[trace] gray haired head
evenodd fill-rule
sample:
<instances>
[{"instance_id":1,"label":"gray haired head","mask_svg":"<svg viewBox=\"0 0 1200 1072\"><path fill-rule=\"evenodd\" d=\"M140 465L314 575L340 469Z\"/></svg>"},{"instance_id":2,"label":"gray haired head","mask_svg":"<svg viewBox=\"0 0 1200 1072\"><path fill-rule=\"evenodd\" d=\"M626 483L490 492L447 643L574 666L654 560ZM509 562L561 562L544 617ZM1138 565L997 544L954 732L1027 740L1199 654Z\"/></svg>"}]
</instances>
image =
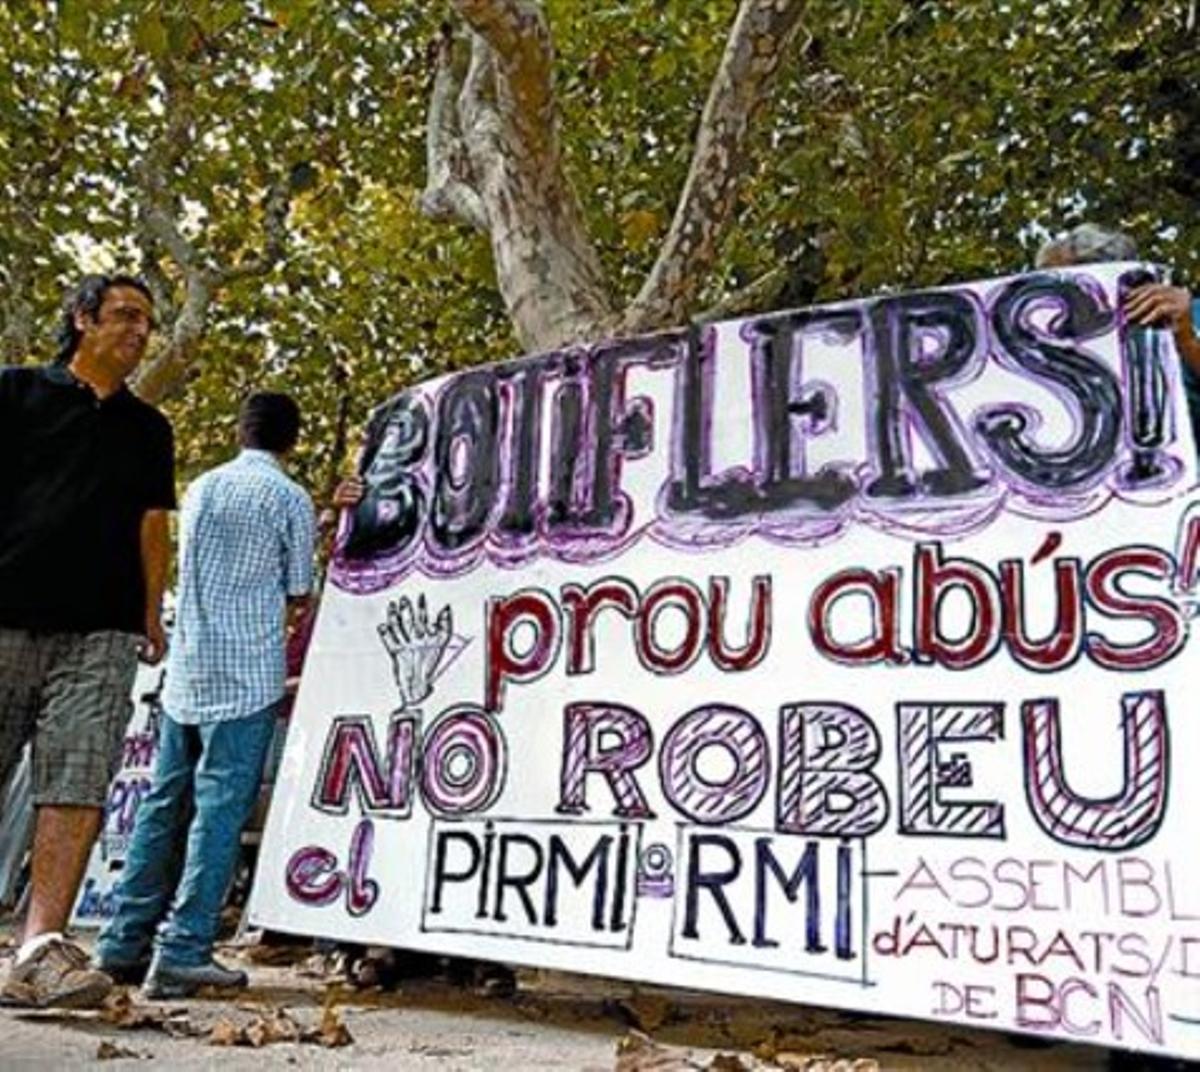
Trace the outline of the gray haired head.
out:
<instances>
[{"instance_id":1,"label":"gray haired head","mask_svg":"<svg viewBox=\"0 0 1200 1072\"><path fill-rule=\"evenodd\" d=\"M1061 267L1080 264L1113 261L1132 260L1137 258L1137 246L1129 236L1119 231L1106 229L1091 223L1084 223L1071 230L1064 235L1046 242L1038 249L1034 264L1039 268Z\"/></svg>"}]
</instances>

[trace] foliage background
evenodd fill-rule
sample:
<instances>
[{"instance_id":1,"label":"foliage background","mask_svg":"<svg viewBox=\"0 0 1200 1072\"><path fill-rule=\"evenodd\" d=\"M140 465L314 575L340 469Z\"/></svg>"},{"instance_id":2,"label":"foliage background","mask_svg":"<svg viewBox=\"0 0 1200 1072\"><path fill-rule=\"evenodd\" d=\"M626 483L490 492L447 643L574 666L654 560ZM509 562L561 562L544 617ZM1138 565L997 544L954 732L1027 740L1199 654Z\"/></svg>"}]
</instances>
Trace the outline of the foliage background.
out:
<instances>
[{"instance_id":1,"label":"foliage background","mask_svg":"<svg viewBox=\"0 0 1200 1072\"><path fill-rule=\"evenodd\" d=\"M187 268L146 226L148 205L166 205L199 264L221 269L187 373L165 404L179 435L182 478L229 455L237 401L256 385L291 390L309 415L298 469L316 493L326 495L372 405L410 381L516 352L485 238L470 230L427 221L420 213L431 50L446 12L424 0L5 0L0 32L0 183L0 329L7 361L45 360L61 290L82 268L152 269L182 303ZM773 99L760 116L736 218L702 295L706 307L782 264L789 269L776 303L794 305L1001 274L1028 265L1040 240L1088 218L1131 231L1145 256L1174 265L1182 282L1200 284L1200 41L1195 0L1149 3L1119 0L812 0ZM652 261L686 174L699 115L737 5L734 0L547 0L568 166L617 301L630 298ZM290 198L281 257L239 275L269 243L267 196L274 183Z\"/></svg>"}]
</instances>

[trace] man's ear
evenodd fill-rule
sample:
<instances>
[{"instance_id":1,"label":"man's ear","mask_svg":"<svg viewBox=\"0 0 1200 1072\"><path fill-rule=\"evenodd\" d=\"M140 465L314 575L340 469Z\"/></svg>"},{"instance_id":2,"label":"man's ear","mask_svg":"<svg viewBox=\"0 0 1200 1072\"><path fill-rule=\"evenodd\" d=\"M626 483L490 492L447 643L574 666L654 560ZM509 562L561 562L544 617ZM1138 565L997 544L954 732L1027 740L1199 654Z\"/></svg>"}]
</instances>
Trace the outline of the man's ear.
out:
<instances>
[{"instance_id":1,"label":"man's ear","mask_svg":"<svg viewBox=\"0 0 1200 1072\"><path fill-rule=\"evenodd\" d=\"M96 322L96 318L86 311L82 309L77 309L73 314L72 318L74 326L77 331L83 332L90 326L94 326Z\"/></svg>"}]
</instances>

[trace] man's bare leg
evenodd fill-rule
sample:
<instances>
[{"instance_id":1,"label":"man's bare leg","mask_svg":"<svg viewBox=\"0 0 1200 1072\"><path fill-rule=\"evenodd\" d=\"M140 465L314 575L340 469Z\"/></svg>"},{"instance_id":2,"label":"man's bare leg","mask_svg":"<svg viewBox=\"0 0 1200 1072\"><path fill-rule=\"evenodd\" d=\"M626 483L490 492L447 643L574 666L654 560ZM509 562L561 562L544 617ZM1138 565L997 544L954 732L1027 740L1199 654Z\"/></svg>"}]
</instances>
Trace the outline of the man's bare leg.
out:
<instances>
[{"instance_id":1,"label":"man's bare leg","mask_svg":"<svg viewBox=\"0 0 1200 1072\"><path fill-rule=\"evenodd\" d=\"M62 937L91 848L100 827L102 811L94 807L44 805L37 808L29 907L23 943L0 986L0 1004L42 1008L88 1008L98 1006L110 992L114 983L108 975L87 965L87 953Z\"/></svg>"},{"instance_id":2,"label":"man's bare leg","mask_svg":"<svg viewBox=\"0 0 1200 1072\"><path fill-rule=\"evenodd\" d=\"M40 934L65 931L91 850L100 829L103 812L99 808L74 806L44 805L37 808L31 875L31 895L23 935L26 942Z\"/></svg>"}]
</instances>

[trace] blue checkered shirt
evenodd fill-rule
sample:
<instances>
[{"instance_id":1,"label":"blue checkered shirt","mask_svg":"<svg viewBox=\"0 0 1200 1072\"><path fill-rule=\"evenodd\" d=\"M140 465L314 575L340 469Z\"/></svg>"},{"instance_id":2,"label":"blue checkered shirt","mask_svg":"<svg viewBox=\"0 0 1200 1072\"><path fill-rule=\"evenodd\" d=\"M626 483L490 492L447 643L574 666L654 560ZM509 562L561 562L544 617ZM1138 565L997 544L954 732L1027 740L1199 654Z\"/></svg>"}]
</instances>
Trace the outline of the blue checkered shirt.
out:
<instances>
[{"instance_id":1,"label":"blue checkered shirt","mask_svg":"<svg viewBox=\"0 0 1200 1072\"><path fill-rule=\"evenodd\" d=\"M203 474L187 489L180 515L180 552L176 619L170 642L163 707L174 721L186 724L202 724L244 718L279 700L284 693L286 598L306 595L312 588L316 529L313 505L308 493L284 474L276 458L268 452L246 449L232 461Z\"/></svg>"}]
</instances>

